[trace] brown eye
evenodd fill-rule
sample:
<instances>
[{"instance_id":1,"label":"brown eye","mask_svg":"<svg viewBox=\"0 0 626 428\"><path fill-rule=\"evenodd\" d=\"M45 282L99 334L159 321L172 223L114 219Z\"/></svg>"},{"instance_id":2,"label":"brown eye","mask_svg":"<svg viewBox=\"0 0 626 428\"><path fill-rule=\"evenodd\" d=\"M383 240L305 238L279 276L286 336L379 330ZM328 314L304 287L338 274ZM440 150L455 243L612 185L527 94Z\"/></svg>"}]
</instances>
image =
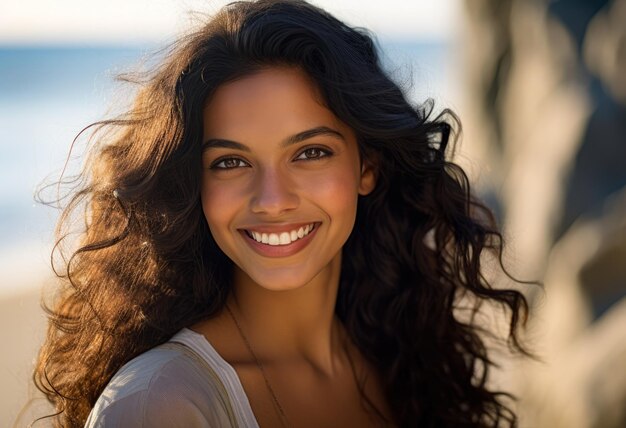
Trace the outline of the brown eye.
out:
<instances>
[{"instance_id":1,"label":"brown eye","mask_svg":"<svg viewBox=\"0 0 626 428\"><path fill-rule=\"evenodd\" d=\"M296 159L297 160L314 160L330 156L333 154L328 150L316 147L311 147L311 148L304 149Z\"/></svg>"},{"instance_id":2,"label":"brown eye","mask_svg":"<svg viewBox=\"0 0 626 428\"><path fill-rule=\"evenodd\" d=\"M211 165L210 169L231 169L248 166L248 164L242 160L237 158L224 158L220 160Z\"/></svg>"}]
</instances>

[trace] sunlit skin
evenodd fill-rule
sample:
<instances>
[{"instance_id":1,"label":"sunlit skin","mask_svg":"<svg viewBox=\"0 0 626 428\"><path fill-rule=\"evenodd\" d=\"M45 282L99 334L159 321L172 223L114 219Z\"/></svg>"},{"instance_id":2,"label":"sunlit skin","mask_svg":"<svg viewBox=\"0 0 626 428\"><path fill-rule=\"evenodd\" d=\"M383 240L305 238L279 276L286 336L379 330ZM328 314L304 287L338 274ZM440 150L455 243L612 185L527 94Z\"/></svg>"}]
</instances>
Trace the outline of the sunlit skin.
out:
<instances>
[{"instance_id":1,"label":"sunlit skin","mask_svg":"<svg viewBox=\"0 0 626 428\"><path fill-rule=\"evenodd\" d=\"M375 171L367 161L361 162L354 131L323 105L316 87L304 72L296 68L272 67L219 87L204 109L204 147L202 159L202 206L210 230L219 247L235 264L233 291L228 301L267 372L281 402L290 416L327 412L334 401L343 399L344 412L353 403L356 410L360 401L342 342L346 332L334 314L343 247L354 226L358 196L370 193L375 185ZM265 384L226 311L216 317L194 326L195 330L204 334L220 353L237 370L257 418L273 423ZM305 245L284 256L255 251L254 243L243 230L279 231L311 223L317 225ZM369 371L359 355L353 355L358 361L359 370Z\"/></svg>"}]
</instances>

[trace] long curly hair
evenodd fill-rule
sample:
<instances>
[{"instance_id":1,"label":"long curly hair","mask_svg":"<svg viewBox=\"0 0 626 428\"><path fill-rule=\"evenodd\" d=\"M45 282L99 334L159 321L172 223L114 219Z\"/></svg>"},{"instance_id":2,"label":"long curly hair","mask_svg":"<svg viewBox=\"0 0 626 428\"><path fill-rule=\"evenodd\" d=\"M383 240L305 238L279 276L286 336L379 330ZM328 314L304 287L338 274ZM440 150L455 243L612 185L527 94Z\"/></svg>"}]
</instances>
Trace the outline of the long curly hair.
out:
<instances>
[{"instance_id":1,"label":"long curly hair","mask_svg":"<svg viewBox=\"0 0 626 428\"><path fill-rule=\"evenodd\" d=\"M351 28L324 11L301 0L264 0L231 3L200 29L178 40L166 53L160 65L143 81L127 114L93 124L92 145L79 188L74 190L60 219L55 254L61 256L62 268L56 271L61 285L54 301L43 306L49 314L48 336L39 354L33 380L56 408L55 425L82 426L95 402L111 378L128 360L166 341L179 330L214 315L223 308L231 286L232 263L215 244L204 217L200 203L202 109L219 86L269 66L293 66L304 70L318 86L327 107L356 133L361 158L372 160L377 168L377 187L368 195L359 197L355 227L344 247L336 312L356 345L378 371L396 426L515 426L516 418L508 403L510 394L489 390L487 374L494 363L488 355L486 341L475 324L456 315L461 296L471 295L475 302L492 302L507 309L510 348L525 353L516 333L528 314L527 301L518 290L492 288L483 273L484 255L494 254L502 267L502 237L489 210L472 196L465 172L450 160L452 143L460 125L450 110L434 116L432 102L413 107L397 84L383 71L372 35L362 28ZM66 230L75 218L84 219L77 238Z\"/></svg>"}]
</instances>

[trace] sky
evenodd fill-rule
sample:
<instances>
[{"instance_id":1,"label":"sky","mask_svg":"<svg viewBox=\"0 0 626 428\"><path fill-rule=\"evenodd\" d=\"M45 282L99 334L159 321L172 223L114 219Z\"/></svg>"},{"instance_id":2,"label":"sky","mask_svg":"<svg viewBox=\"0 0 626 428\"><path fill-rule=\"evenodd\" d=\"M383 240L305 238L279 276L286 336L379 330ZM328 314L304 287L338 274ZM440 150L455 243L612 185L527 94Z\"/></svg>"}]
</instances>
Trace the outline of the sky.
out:
<instances>
[{"instance_id":1,"label":"sky","mask_svg":"<svg viewBox=\"0 0 626 428\"><path fill-rule=\"evenodd\" d=\"M192 11L210 14L230 1L226 0L1 0L0 5L0 45L109 45L155 43L167 42L194 23ZM452 37L456 28L461 0L439 0L433 1L411 0L309 0L352 25L364 26L387 38L428 41L444 41Z\"/></svg>"}]
</instances>

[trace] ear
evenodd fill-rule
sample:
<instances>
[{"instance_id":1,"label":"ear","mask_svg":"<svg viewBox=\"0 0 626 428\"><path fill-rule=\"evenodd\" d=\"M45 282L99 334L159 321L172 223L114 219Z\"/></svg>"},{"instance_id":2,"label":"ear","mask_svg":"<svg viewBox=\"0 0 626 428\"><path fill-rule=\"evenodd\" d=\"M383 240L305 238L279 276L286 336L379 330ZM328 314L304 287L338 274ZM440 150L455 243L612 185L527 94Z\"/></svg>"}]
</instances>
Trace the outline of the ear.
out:
<instances>
[{"instance_id":1,"label":"ear","mask_svg":"<svg viewBox=\"0 0 626 428\"><path fill-rule=\"evenodd\" d=\"M375 187L377 179L377 167L372 161L366 160L362 164L361 169L361 173L359 185L359 194L364 196L370 193Z\"/></svg>"}]
</instances>

